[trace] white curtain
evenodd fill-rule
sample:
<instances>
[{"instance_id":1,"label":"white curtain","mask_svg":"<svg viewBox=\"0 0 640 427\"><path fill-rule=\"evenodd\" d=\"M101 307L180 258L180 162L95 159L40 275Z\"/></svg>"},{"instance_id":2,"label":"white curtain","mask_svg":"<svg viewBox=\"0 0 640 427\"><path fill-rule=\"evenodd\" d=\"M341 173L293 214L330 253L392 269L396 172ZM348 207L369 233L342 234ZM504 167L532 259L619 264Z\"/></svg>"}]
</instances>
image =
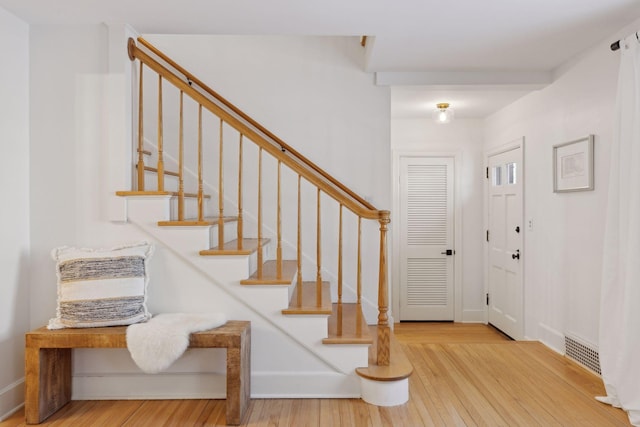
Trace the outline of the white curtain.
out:
<instances>
[{"instance_id":1,"label":"white curtain","mask_svg":"<svg viewBox=\"0 0 640 427\"><path fill-rule=\"evenodd\" d=\"M635 34L620 42L621 57L611 156L609 191L606 222L600 319L599 353L603 380L606 388L607 396L598 399L627 411L631 423L635 426L640 426L640 44Z\"/></svg>"}]
</instances>

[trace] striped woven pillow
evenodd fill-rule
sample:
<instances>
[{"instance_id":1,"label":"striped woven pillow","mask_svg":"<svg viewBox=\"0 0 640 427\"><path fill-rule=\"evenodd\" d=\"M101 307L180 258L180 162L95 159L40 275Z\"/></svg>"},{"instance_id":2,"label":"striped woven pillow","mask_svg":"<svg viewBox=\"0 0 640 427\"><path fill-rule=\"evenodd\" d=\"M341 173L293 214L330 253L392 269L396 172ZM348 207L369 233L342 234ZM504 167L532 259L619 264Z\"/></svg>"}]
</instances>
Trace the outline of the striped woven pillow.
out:
<instances>
[{"instance_id":1,"label":"striped woven pillow","mask_svg":"<svg viewBox=\"0 0 640 427\"><path fill-rule=\"evenodd\" d=\"M55 318L50 319L47 329L98 327L120 325L128 325L147 320L151 317L146 306L146 291L148 283L148 263L154 247L145 241L136 244L108 249L84 249L68 247L55 248L52 252L52 257L56 262L58 303Z\"/></svg>"}]
</instances>

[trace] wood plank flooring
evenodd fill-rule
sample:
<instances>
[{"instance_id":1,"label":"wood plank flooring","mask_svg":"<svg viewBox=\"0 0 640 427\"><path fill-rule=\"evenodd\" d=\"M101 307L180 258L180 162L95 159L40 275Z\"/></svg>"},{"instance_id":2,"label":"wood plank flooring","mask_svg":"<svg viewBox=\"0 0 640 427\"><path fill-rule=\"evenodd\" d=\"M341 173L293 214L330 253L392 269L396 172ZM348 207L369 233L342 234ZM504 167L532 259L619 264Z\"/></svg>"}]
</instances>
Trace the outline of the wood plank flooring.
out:
<instances>
[{"instance_id":1,"label":"wood plank flooring","mask_svg":"<svg viewBox=\"0 0 640 427\"><path fill-rule=\"evenodd\" d=\"M482 325L443 323L403 323L396 325L395 334L415 369L410 379L410 401L404 405L386 408L369 405L358 399L253 399L243 426L405 426L409 427L432 426L630 426L624 411L598 403L593 397L605 393L600 378L537 342L513 342L492 328ZM50 426L209 426L225 425L225 400L171 400L167 401L73 401L41 425ZM19 411L7 420L0 422L0 427L24 426L23 412Z\"/></svg>"}]
</instances>

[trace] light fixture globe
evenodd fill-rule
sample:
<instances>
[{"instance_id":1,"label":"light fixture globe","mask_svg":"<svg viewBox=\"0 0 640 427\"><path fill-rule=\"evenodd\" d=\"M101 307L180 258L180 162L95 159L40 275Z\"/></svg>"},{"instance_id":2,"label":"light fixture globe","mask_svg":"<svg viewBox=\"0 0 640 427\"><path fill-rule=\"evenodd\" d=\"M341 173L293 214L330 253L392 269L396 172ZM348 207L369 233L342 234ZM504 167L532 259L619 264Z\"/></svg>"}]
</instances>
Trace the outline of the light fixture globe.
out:
<instances>
[{"instance_id":1,"label":"light fixture globe","mask_svg":"<svg viewBox=\"0 0 640 427\"><path fill-rule=\"evenodd\" d=\"M451 122L453 118L454 114L454 110L451 108L449 103L437 103L436 106L436 110L433 111L432 116L433 120L437 123L443 124Z\"/></svg>"}]
</instances>

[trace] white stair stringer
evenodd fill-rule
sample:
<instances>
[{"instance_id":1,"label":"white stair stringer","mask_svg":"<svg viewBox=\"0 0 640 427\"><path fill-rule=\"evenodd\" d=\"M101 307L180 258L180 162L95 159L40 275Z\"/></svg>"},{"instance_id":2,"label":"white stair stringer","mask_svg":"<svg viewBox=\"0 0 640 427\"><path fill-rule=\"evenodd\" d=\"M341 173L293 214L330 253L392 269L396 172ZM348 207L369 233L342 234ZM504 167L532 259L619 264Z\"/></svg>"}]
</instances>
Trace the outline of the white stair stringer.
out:
<instances>
[{"instance_id":1,"label":"white stair stringer","mask_svg":"<svg viewBox=\"0 0 640 427\"><path fill-rule=\"evenodd\" d=\"M309 356L319 360L334 371L333 388L339 389L342 397L353 397L360 396L360 384L354 368L368 365L368 345L360 344L338 345L324 345L321 340L327 336L327 315L306 315L286 316L281 313L282 309L288 307L290 290L293 285L239 285L240 280L247 278L256 268L256 254L249 256L234 255L212 256L200 256L199 251L210 247L210 236L217 236L217 225L202 227L161 227L157 225L158 220L168 220L170 216L170 197L127 196L128 222L142 230L167 249L192 267L227 294L250 309L256 315L274 327L289 339L306 350ZM273 387L273 379L264 384L264 390L261 394L260 382L258 374L252 394L270 396L267 392L269 387ZM292 389L290 397L305 393L294 392L295 387L283 380L283 388ZM315 395L312 384L307 384L307 396ZM229 237L225 231L225 240L236 238L231 232ZM326 377L318 377L318 382L328 382ZM268 244L264 260L268 259ZM253 340L260 339L254 335ZM328 394L324 397L332 397Z\"/></svg>"},{"instance_id":2,"label":"white stair stringer","mask_svg":"<svg viewBox=\"0 0 640 427\"><path fill-rule=\"evenodd\" d=\"M378 313L378 307L376 302L369 299L365 296L361 296L361 305L365 319L377 319ZM343 282L343 302L355 302L357 298L357 290L346 278ZM184 167L185 188L196 188L198 184L198 172ZM157 145L151 140L145 138L144 142L145 148L152 153L146 161L148 165L156 166L157 158ZM185 198L185 205L186 217L197 217L197 199L191 198ZM249 235L257 226L257 218L249 212L245 211L245 232ZM166 170L178 170L178 160L165 150L163 158ZM219 195L217 188L206 181L203 181L204 192L217 199ZM312 257L306 253L302 254L303 271L307 271L307 266L315 266L315 253ZM282 239L283 250L295 254L297 250L295 243ZM338 279L334 272L329 271L323 268L322 273L326 280L336 283ZM229 198L224 194L224 204L226 208L230 207L237 211L237 201ZM210 207L211 203L204 203L205 216L217 216L215 209ZM172 200L171 213L173 218L177 218L177 198ZM276 231L265 225L265 231L274 235ZM337 291L332 288L332 297L337 299ZM154 187L157 180L152 180ZM259 133L258 129L253 129ZM154 179L157 177L152 175Z\"/></svg>"}]
</instances>

